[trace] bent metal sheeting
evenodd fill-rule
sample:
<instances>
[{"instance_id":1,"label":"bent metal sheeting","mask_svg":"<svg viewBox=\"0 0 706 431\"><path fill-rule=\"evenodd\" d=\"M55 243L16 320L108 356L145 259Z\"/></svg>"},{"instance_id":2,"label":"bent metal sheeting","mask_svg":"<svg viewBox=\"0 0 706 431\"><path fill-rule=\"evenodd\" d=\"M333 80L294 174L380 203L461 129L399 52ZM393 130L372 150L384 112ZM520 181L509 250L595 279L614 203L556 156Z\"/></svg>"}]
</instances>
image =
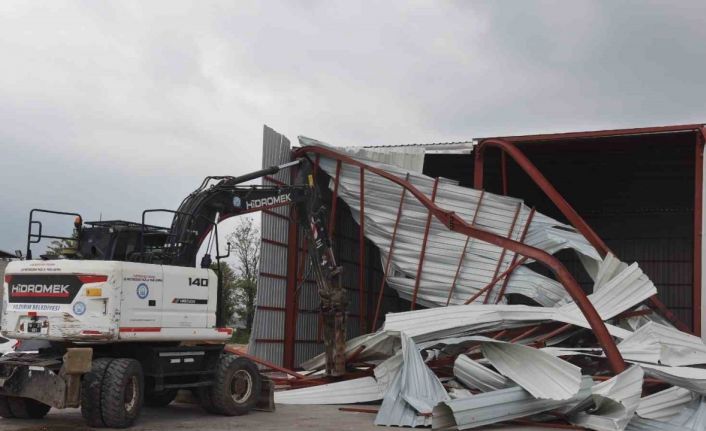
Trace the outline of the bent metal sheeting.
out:
<instances>
[{"instance_id":1,"label":"bent metal sheeting","mask_svg":"<svg viewBox=\"0 0 706 431\"><path fill-rule=\"evenodd\" d=\"M411 300L416 289L418 304L426 306L441 306L464 303L517 261L514 253L491 244L451 231L434 218L428 223L428 210L415 198L407 193L402 201L402 187L367 170L364 175L364 191L361 197L360 168L343 163L341 167L337 194L350 208L354 219L359 223L361 198L365 207L365 234L379 249L383 263L387 261L393 236L398 206L402 207L387 282L403 298ZM569 248L579 252L587 261L600 262L600 256L584 237L567 225L534 211L518 199L460 186L449 180L439 180L390 165L353 156L367 164L377 167L408 181L433 200L441 208L454 212L469 223L487 231L540 248L550 253ZM545 306L551 306L564 298L566 293L558 282L521 265L510 275L505 292L526 296ZM336 173L337 161L322 156L319 160L319 167L334 179ZM477 297L474 302L495 303L501 301L498 288ZM327 146L323 143L308 138L299 137L300 145ZM422 249L427 224L429 228L424 253ZM421 253L425 256L419 271Z\"/></svg>"}]
</instances>

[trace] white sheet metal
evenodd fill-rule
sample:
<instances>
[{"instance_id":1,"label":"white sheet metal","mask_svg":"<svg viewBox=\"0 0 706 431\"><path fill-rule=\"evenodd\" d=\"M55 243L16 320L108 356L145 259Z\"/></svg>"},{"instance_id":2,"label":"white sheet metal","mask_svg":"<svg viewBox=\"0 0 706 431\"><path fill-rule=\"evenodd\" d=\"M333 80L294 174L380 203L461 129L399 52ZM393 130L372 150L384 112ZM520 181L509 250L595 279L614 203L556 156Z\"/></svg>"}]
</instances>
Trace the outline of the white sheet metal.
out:
<instances>
[{"instance_id":1,"label":"white sheet metal","mask_svg":"<svg viewBox=\"0 0 706 431\"><path fill-rule=\"evenodd\" d=\"M487 360L503 375L521 386L536 398L540 399L563 400L572 398L579 390L581 383L581 369L570 363L537 349L519 344L508 343L483 337L477 337L476 341L482 343L481 351Z\"/></svg>"},{"instance_id":2,"label":"white sheet metal","mask_svg":"<svg viewBox=\"0 0 706 431\"><path fill-rule=\"evenodd\" d=\"M380 400L384 397L387 387L381 384L373 377L365 377L361 378L321 385L296 389L280 391L275 392L274 397L275 404L291 404L300 405L323 404L350 404L374 401Z\"/></svg>"},{"instance_id":3,"label":"white sheet metal","mask_svg":"<svg viewBox=\"0 0 706 431\"><path fill-rule=\"evenodd\" d=\"M658 420L641 418L637 416L632 420L626 429L630 431L702 431L706 429L706 401L703 396L694 400L685 407L677 414L669 418Z\"/></svg>"},{"instance_id":4,"label":"white sheet metal","mask_svg":"<svg viewBox=\"0 0 706 431\"><path fill-rule=\"evenodd\" d=\"M689 404L693 401L695 397L693 391L675 386L642 398L636 412L642 418L658 420L664 421L678 414Z\"/></svg>"},{"instance_id":5,"label":"white sheet metal","mask_svg":"<svg viewBox=\"0 0 706 431\"><path fill-rule=\"evenodd\" d=\"M412 426L427 425L431 418L425 414L430 414L435 406L440 402L450 399L439 379L425 364L414 342L406 334L401 335L403 358L402 365L384 397L383 401L375 420L375 425L402 426Z\"/></svg>"},{"instance_id":6,"label":"white sheet metal","mask_svg":"<svg viewBox=\"0 0 706 431\"><path fill-rule=\"evenodd\" d=\"M700 338L683 332L675 328L662 325L655 322L649 322L639 328L630 336L621 342L617 347L632 360L674 366L684 366L702 364L706 364L706 346Z\"/></svg>"},{"instance_id":7,"label":"white sheet metal","mask_svg":"<svg viewBox=\"0 0 706 431\"><path fill-rule=\"evenodd\" d=\"M446 305L459 262L463 261L450 300L451 305L462 303L488 284L496 274L509 267L514 257L513 252L503 252L502 248L455 233L434 219L430 226L423 267L419 282L418 299L422 305ZM435 203L440 207L451 211L480 228L518 241L527 229L525 243L553 252L571 247L597 261L601 259L594 248L571 227L536 212L526 228L531 210L518 199L486 193L440 180L435 196ZM388 283L404 298L410 299L414 288L428 212L424 206L408 193L404 201L401 221L398 228ZM382 261L386 262L397 212L389 210L397 205L402 191L401 187L368 171L365 175L365 216L366 236L379 247ZM545 305L552 305L565 295L563 288L556 282L525 267L510 277L506 292L525 295ZM338 194L350 207L354 219L359 220L360 190L360 172L358 168L344 164L341 169ZM410 173L409 181L422 192L431 197L435 179L416 173ZM405 169L355 156L364 162L404 179L408 173ZM331 176L335 174L336 162L322 156L319 166ZM327 145L318 141L300 137L301 145ZM476 300L481 302L486 298L482 295ZM494 303L496 292L489 302Z\"/></svg>"},{"instance_id":8,"label":"white sheet metal","mask_svg":"<svg viewBox=\"0 0 706 431\"><path fill-rule=\"evenodd\" d=\"M570 421L574 424L586 428L599 431L623 431L632 418L640 402L644 373L639 366L632 366L623 372L604 382L594 385L591 390L591 403L595 406L588 411L578 411L570 415ZM581 403L576 409L581 409Z\"/></svg>"},{"instance_id":9,"label":"white sheet metal","mask_svg":"<svg viewBox=\"0 0 706 431\"><path fill-rule=\"evenodd\" d=\"M500 329L504 329L526 325L533 322L554 321L569 323L585 328L591 328L581 312L567 307L552 308L546 307L535 307L520 305L490 305L470 304L464 305L387 314L384 329L390 331L402 331L414 338L416 342L447 338ZM611 325L605 324L612 335L621 339L629 336L632 332ZM622 302L628 309L633 301Z\"/></svg>"},{"instance_id":10,"label":"white sheet metal","mask_svg":"<svg viewBox=\"0 0 706 431\"><path fill-rule=\"evenodd\" d=\"M465 354L461 354L457 358L454 363L453 373L457 380L458 380L468 388L480 390L482 392L489 392L500 389L516 386L512 381L500 374L482 365L470 358Z\"/></svg>"},{"instance_id":11,"label":"white sheet metal","mask_svg":"<svg viewBox=\"0 0 706 431\"><path fill-rule=\"evenodd\" d=\"M433 412L432 425L432 430L439 430L470 429L524 417L576 403L588 397L593 383L591 377L583 377L580 390L572 399L559 401L535 399L531 394L520 387L515 387L479 394L469 398L446 401L437 405Z\"/></svg>"},{"instance_id":12,"label":"white sheet metal","mask_svg":"<svg viewBox=\"0 0 706 431\"><path fill-rule=\"evenodd\" d=\"M637 263L633 263L616 274L608 281L602 284L601 288L588 296L590 300L603 320L607 320L614 317L654 295L657 294L657 290L653 283L643 272L639 267ZM584 318L576 303L571 303L560 307L565 314L569 316L577 314Z\"/></svg>"},{"instance_id":13,"label":"white sheet metal","mask_svg":"<svg viewBox=\"0 0 706 431\"><path fill-rule=\"evenodd\" d=\"M663 380L673 385L688 389L692 391L703 395L706 394L706 369L690 367L673 367L648 364L640 364L646 374Z\"/></svg>"},{"instance_id":14,"label":"white sheet metal","mask_svg":"<svg viewBox=\"0 0 706 431\"><path fill-rule=\"evenodd\" d=\"M601 264L599 265L598 272L594 280L593 292L597 291L620 273L627 269L628 265L617 258L611 253L608 253Z\"/></svg>"}]
</instances>

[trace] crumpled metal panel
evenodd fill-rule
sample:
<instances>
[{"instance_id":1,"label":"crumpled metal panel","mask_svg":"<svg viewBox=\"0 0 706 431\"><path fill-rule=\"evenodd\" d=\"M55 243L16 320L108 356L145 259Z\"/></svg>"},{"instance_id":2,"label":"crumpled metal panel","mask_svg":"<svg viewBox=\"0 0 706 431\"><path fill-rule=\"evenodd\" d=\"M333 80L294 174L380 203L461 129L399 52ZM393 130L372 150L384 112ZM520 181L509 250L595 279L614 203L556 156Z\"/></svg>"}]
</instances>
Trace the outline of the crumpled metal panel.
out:
<instances>
[{"instance_id":1,"label":"crumpled metal panel","mask_svg":"<svg viewBox=\"0 0 706 431\"><path fill-rule=\"evenodd\" d=\"M675 386L682 387L706 396L706 369L690 367L673 367L648 364L640 364L646 374L660 379Z\"/></svg>"},{"instance_id":2,"label":"crumpled metal panel","mask_svg":"<svg viewBox=\"0 0 706 431\"><path fill-rule=\"evenodd\" d=\"M495 330L506 329L526 325L533 322L556 321L574 324L580 327L591 328L581 313L568 314L563 308L534 307L521 305L490 305L470 304L464 305L387 314L384 330L393 331L403 331L412 337L418 342L428 340L447 338ZM610 333L620 339L629 336L631 332L609 324L605 324Z\"/></svg>"},{"instance_id":3,"label":"crumpled metal panel","mask_svg":"<svg viewBox=\"0 0 706 431\"><path fill-rule=\"evenodd\" d=\"M586 428L598 431L622 431L633 417L640 402L644 373L639 366L635 365L610 379L595 385L591 388L592 396L584 402L575 407L576 412L569 413L570 421L574 424ZM594 406L587 411L581 411L592 404Z\"/></svg>"},{"instance_id":4,"label":"crumpled metal panel","mask_svg":"<svg viewBox=\"0 0 706 431\"><path fill-rule=\"evenodd\" d=\"M616 316L624 311L656 294L657 290L655 286L639 267L637 263L633 263L622 270L614 274L611 278L592 293L588 297L603 320L607 320ZM562 311L568 315L577 314L583 316L577 305L573 302L561 307Z\"/></svg>"},{"instance_id":5,"label":"crumpled metal panel","mask_svg":"<svg viewBox=\"0 0 706 431\"><path fill-rule=\"evenodd\" d=\"M669 418L659 420L642 418L636 416L628 425L626 430L631 431L703 431L706 427L706 401L703 397L699 397L686 406L676 415Z\"/></svg>"},{"instance_id":6,"label":"crumpled metal panel","mask_svg":"<svg viewBox=\"0 0 706 431\"><path fill-rule=\"evenodd\" d=\"M513 253L491 244L451 231L432 218L426 245L417 298L420 304L440 306L463 303L511 265L515 257ZM435 202L439 207L452 211L477 227L519 241L525 236L524 242L551 252L570 247L593 260L600 261L600 256L587 240L571 227L538 213L534 213L532 220L528 223L531 211L521 200L456 185L447 181L439 181L435 195ZM401 297L411 300L419 266L421 251L429 211L407 192L404 200L401 220L398 228L388 284L398 290ZM365 235L379 247L382 261L387 261L396 218L396 211L390 209L399 206L402 187L367 171L365 172ZM506 292L525 295L548 307L566 295L559 283L525 267L510 276ZM343 163L340 173L338 195L350 208L353 216L359 223L360 211L360 168ZM435 179L390 165L365 159L366 164L378 167L407 180L427 196L432 197ZM336 161L322 156L319 160L321 169L334 178L336 170ZM299 140L302 145L327 145L301 136ZM487 302L495 303L497 299L498 285ZM450 298L449 293L455 278L456 282ZM482 295L476 301L483 302L486 295ZM462 262L456 278L458 264Z\"/></svg>"},{"instance_id":7,"label":"crumpled metal panel","mask_svg":"<svg viewBox=\"0 0 706 431\"><path fill-rule=\"evenodd\" d=\"M524 417L570 405L577 403L589 396L593 382L590 377L586 376L582 378L580 389L576 395L570 399L561 401L536 399L531 394L520 387L507 388L480 394L467 398L452 400L441 403L433 410L432 430L440 430L471 429Z\"/></svg>"},{"instance_id":8,"label":"crumpled metal panel","mask_svg":"<svg viewBox=\"0 0 706 431\"><path fill-rule=\"evenodd\" d=\"M519 344L508 343L484 337L477 337L473 340L481 342L481 350L486 359L503 375L518 384L538 399L564 400L572 398L579 390L581 383L581 369L575 365L537 349Z\"/></svg>"},{"instance_id":9,"label":"crumpled metal panel","mask_svg":"<svg viewBox=\"0 0 706 431\"><path fill-rule=\"evenodd\" d=\"M429 415L437 403L451 399L436 375L432 372L424 362L414 342L406 334L401 334L403 358L402 365L384 397L383 401L375 420L375 425L400 426L409 426L413 427L429 425L430 419Z\"/></svg>"},{"instance_id":10,"label":"crumpled metal panel","mask_svg":"<svg viewBox=\"0 0 706 431\"><path fill-rule=\"evenodd\" d=\"M274 401L278 404L287 404L302 405L317 404L321 405L326 404L349 404L376 401L382 399L387 389L385 385L380 384L374 377L364 377L361 378L337 382L328 384L284 391L278 391L274 393Z\"/></svg>"},{"instance_id":11,"label":"crumpled metal panel","mask_svg":"<svg viewBox=\"0 0 706 431\"><path fill-rule=\"evenodd\" d=\"M689 390L675 386L642 398L636 411L639 416L646 419L665 420L678 414L690 403L695 399L694 393Z\"/></svg>"},{"instance_id":12,"label":"crumpled metal panel","mask_svg":"<svg viewBox=\"0 0 706 431\"><path fill-rule=\"evenodd\" d=\"M465 354L461 354L457 358L454 363L453 373L457 380L467 387L472 389L476 389L482 392L489 392L510 387L515 386L513 382L504 376L482 365L470 358Z\"/></svg>"},{"instance_id":13,"label":"crumpled metal panel","mask_svg":"<svg viewBox=\"0 0 706 431\"><path fill-rule=\"evenodd\" d=\"M629 337L623 340L618 346L621 352L626 354L631 360L674 366L684 366L702 364L706 364L706 346L700 338L683 332L675 328L665 326L655 322L649 322L639 328Z\"/></svg>"}]
</instances>

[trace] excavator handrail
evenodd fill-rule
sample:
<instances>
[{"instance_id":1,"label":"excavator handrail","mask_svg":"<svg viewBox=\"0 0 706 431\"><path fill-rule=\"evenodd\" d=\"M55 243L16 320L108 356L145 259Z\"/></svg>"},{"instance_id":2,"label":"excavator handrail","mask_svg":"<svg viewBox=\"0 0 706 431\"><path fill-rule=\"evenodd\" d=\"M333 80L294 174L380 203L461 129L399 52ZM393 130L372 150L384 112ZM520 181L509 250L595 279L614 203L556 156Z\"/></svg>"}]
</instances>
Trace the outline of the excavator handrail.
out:
<instances>
[{"instance_id":1,"label":"excavator handrail","mask_svg":"<svg viewBox=\"0 0 706 431\"><path fill-rule=\"evenodd\" d=\"M451 230L509 250L540 262L549 268L572 298L586 318L606 356L612 370L616 374L621 372L626 368L625 363L616 345L605 324L585 293L565 266L554 256L540 249L509 239L470 225L452 211L442 209L411 183L388 172L356 160L351 157L328 148L313 146L305 146L294 150L293 157L301 157L308 154L315 154L329 158L364 169L388 180L404 188L422 204L440 222Z\"/></svg>"},{"instance_id":2,"label":"excavator handrail","mask_svg":"<svg viewBox=\"0 0 706 431\"><path fill-rule=\"evenodd\" d=\"M541 172L521 150L514 144L505 140L492 138L481 140L474 149L475 154L474 165L474 188L483 190L484 168L484 158L485 150L489 147L497 148L506 155L510 156L560 211L573 227L579 231L597 250L603 256L613 252L590 226L564 198ZM692 333L691 329L680 320L658 299L657 294L649 298L651 308L655 309L682 331Z\"/></svg>"}]
</instances>

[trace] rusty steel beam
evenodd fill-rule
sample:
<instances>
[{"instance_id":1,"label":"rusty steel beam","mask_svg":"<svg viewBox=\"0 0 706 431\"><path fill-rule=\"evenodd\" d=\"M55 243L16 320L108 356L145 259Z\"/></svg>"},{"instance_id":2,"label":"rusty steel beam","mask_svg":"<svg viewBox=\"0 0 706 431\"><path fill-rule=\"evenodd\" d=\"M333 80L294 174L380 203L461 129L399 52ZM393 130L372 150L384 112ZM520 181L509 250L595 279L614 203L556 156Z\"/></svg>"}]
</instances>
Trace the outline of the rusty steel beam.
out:
<instances>
[{"instance_id":1,"label":"rusty steel beam","mask_svg":"<svg viewBox=\"0 0 706 431\"><path fill-rule=\"evenodd\" d=\"M359 300L359 323L360 333L363 334L367 332L365 318L366 311L365 302L365 284L364 280L365 276L365 266L364 262L365 258L365 201L364 197L365 191L365 167L360 167L359 187L359 203L360 207L359 222L359 270L358 274Z\"/></svg>"},{"instance_id":2,"label":"rusty steel beam","mask_svg":"<svg viewBox=\"0 0 706 431\"><path fill-rule=\"evenodd\" d=\"M394 247L396 240L397 233L403 210L405 196L407 189L402 186L402 191L399 205L389 249L388 252L388 256L382 277L372 326L372 330L376 330L381 308L381 304L383 296L384 288L391 263L392 258L394 251ZM405 178L408 182L409 177L408 173Z\"/></svg>"},{"instance_id":3,"label":"rusty steel beam","mask_svg":"<svg viewBox=\"0 0 706 431\"><path fill-rule=\"evenodd\" d=\"M251 360L254 362L276 371L279 371L292 376L298 379L305 379L305 376L285 367L281 367L275 364L258 357L251 355L244 351L240 349L230 346L226 346L224 350L237 356L243 357Z\"/></svg>"},{"instance_id":4,"label":"rusty steel beam","mask_svg":"<svg viewBox=\"0 0 706 431\"><path fill-rule=\"evenodd\" d=\"M531 161L514 145L506 141L494 139L481 141L475 148L474 177L474 188L479 189L483 189L484 168L484 152L489 147L499 148L504 153L510 156L530 177L535 183L550 199L558 208L571 224L576 227L599 252L604 255L610 252L610 250L605 243L554 187Z\"/></svg>"},{"instance_id":5,"label":"rusty steel beam","mask_svg":"<svg viewBox=\"0 0 706 431\"><path fill-rule=\"evenodd\" d=\"M500 139L487 139L482 141L475 147L474 176L474 188L483 189L484 155L485 149L489 147L498 148L512 158L525 172L554 204L567 219L571 225L579 231L598 251L603 256L612 252L604 242L597 234L563 197L530 160L526 157L522 151L509 141ZM649 306L657 310L680 330L691 333L691 329L681 321L654 295L649 300Z\"/></svg>"},{"instance_id":6,"label":"rusty steel beam","mask_svg":"<svg viewBox=\"0 0 706 431\"><path fill-rule=\"evenodd\" d=\"M329 234L329 239L333 240L334 236L336 216L337 214L337 210L338 192L340 180L341 166L341 161L337 161L336 170L334 181L334 186L332 194L331 209L329 217L329 224L328 228Z\"/></svg>"},{"instance_id":7,"label":"rusty steel beam","mask_svg":"<svg viewBox=\"0 0 706 431\"><path fill-rule=\"evenodd\" d=\"M606 356L613 372L620 373L625 369L625 363L612 338L600 316L579 285L568 270L557 258L543 250L509 239L470 225L452 211L446 210L439 207L411 183L384 170L367 165L349 156L340 153L332 149L320 147L305 146L295 150L295 157L311 154L317 154L334 159L353 166L364 167L370 172L406 188L410 194L429 210L439 222L451 230L512 251L537 261L547 267L555 276L572 298L586 318Z\"/></svg>"},{"instance_id":8,"label":"rusty steel beam","mask_svg":"<svg viewBox=\"0 0 706 431\"><path fill-rule=\"evenodd\" d=\"M672 132L683 133L697 131L702 128L703 124L689 124L685 125L663 126L639 128L591 131L547 134L527 135L483 138L480 140L491 139L498 139L514 143L543 142L563 140L582 139L590 139L610 137Z\"/></svg>"},{"instance_id":9,"label":"rusty steel beam","mask_svg":"<svg viewBox=\"0 0 706 431\"><path fill-rule=\"evenodd\" d=\"M295 207L290 207L288 229L287 268L285 300L283 361L284 367L293 368L294 364L297 320L297 290L299 242L299 230L298 215ZM295 168L291 170L291 180L293 183L297 169Z\"/></svg>"},{"instance_id":10,"label":"rusty steel beam","mask_svg":"<svg viewBox=\"0 0 706 431\"><path fill-rule=\"evenodd\" d=\"M501 279L506 276L523 263L528 260L528 257L524 256L511 265L504 271L489 282L485 287L481 289L464 302L465 305L472 303L476 299L481 295L491 288Z\"/></svg>"},{"instance_id":11,"label":"rusty steel beam","mask_svg":"<svg viewBox=\"0 0 706 431\"><path fill-rule=\"evenodd\" d=\"M506 270L505 274L507 275L504 279L497 299L496 304L500 302L505 293L510 277L509 273L517 267L515 264L518 259L519 254L514 254L510 265L508 269L513 268L512 270L508 271ZM519 241L523 243L525 239L536 210L535 208L532 208L525 223L525 225Z\"/></svg>"},{"instance_id":12,"label":"rusty steel beam","mask_svg":"<svg viewBox=\"0 0 706 431\"><path fill-rule=\"evenodd\" d=\"M518 203L517 209L506 238L512 239L512 235L522 208L522 203ZM507 249L503 248L496 266L493 278L497 276L504 261ZM487 304L490 298L494 285L494 283L487 291L486 295L483 302L485 304Z\"/></svg>"},{"instance_id":13,"label":"rusty steel beam","mask_svg":"<svg viewBox=\"0 0 706 431\"><path fill-rule=\"evenodd\" d=\"M449 291L446 306L448 306L457 282L467 250L468 245L471 238L470 236L467 236L459 261L455 275ZM482 189L477 205L470 223L471 227L475 225L475 221L479 212L485 193Z\"/></svg>"},{"instance_id":14,"label":"rusty steel beam","mask_svg":"<svg viewBox=\"0 0 706 431\"><path fill-rule=\"evenodd\" d=\"M432 211L429 210L425 227L424 232L423 240L420 253L419 261L416 274L414 290L413 292L410 309L415 310L418 292L420 285L422 271L426 252L426 248L432 219ZM438 176L435 180L432 191L431 202L435 201L439 180Z\"/></svg>"}]
</instances>

